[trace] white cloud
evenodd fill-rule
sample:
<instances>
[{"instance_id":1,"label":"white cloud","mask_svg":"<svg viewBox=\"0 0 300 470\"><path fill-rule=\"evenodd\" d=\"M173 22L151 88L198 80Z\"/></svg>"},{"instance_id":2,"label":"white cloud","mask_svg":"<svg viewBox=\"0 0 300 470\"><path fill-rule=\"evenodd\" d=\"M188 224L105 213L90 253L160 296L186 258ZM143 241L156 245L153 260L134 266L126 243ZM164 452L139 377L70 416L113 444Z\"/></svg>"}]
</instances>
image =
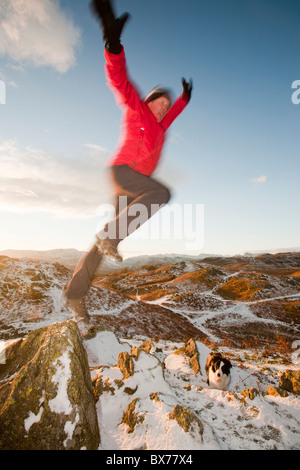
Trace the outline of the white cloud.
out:
<instances>
[{"instance_id":1,"label":"white cloud","mask_svg":"<svg viewBox=\"0 0 300 470\"><path fill-rule=\"evenodd\" d=\"M39 211L50 212L61 218L87 218L95 216L99 204L110 202L110 195L109 188L105 180L105 173L103 169L106 158L106 152L104 148L93 144L87 144L89 151L83 150L81 157L75 159L59 157L31 147L20 148L16 142L11 140L0 143L0 209L19 212L32 211Z\"/></svg>"},{"instance_id":2,"label":"white cloud","mask_svg":"<svg viewBox=\"0 0 300 470\"><path fill-rule=\"evenodd\" d=\"M105 148L100 146L96 144L93 144L89 143L84 145L86 146L86 147L96 152L102 152L107 150Z\"/></svg>"},{"instance_id":3,"label":"white cloud","mask_svg":"<svg viewBox=\"0 0 300 470\"><path fill-rule=\"evenodd\" d=\"M264 175L260 175L259 177L251 179L252 182L257 183L265 183L267 179L268 178Z\"/></svg>"},{"instance_id":4,"label":"white cloud","mask_svg":"<svg viewBox=\"0 0 300 470\"><path fill-rule=\"evenodd\" d=\"M7 79L3 72L0 69L0 80L2 81L1 85L3 86L1 87L6 87L6 85L10 86L14 88L18 88L19 87L17 83L15 81L11 80L7 80Z\"/></svg>"},{"instance_id":5,"label":"white cloud","mask_svg":"<svg viewBox=\"0 0 300 470\"><path fill-rule=\"evenodd\" d=\"M0 5L0 55L8 55L15 61L32 65L36 67L45 66L50 66L56 69L59 73L64 73L76 63L75 50L79 43L80 37L80 30L65 14L60 8L59 1L53 0L1 0Z\"/></svg>"}]
</instances>

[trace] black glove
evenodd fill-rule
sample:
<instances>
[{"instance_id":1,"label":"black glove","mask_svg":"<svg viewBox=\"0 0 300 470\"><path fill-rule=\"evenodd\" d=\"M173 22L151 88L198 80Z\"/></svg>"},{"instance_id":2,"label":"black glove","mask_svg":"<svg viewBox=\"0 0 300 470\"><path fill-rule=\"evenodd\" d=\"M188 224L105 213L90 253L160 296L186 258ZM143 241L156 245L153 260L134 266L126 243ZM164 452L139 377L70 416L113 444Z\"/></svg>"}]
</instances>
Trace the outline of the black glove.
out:
<instances>
[{"instance_id":1,"label":"black glove","mask_svg":"<svg viewBox=\"0 0 300 470\"><path fill-rule=\"evenodd\" d=\"M189 83L183 78L182 77L183 94L182 96L186 98L188 102L190 101L191 97L191 95L193 87L193 82L191 78L189 82Z\"/></svg>"},{"instance_id":2,"label":"black glove","mask_svg":"<svg viewBox=\"0 0 300 470\"><path fill-rule=\"evenodd\" d=\"M122 50L120 39L125 24L130 15L127 13L125 13L118 18L116 18L112 7L111 0L92 0L91 4L91 8L93 12L100 21L102 26L103 34L103 38L105 42L105 46L108 51L115 54L119 54Z\"/></svg>"}]
</instances>

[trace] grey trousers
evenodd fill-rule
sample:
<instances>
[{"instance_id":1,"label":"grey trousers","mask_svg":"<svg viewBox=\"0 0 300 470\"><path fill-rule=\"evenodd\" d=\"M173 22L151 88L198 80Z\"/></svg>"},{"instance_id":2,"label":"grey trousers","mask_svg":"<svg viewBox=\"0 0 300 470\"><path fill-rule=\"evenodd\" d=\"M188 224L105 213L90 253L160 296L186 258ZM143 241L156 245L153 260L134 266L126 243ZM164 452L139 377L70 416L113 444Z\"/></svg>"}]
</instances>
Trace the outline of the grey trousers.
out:
<instances>
[{"instance_id":1,"label":"grey trousers","mask_svg":"<svg viewBox=\"0 0 300 470\"><path fill-rule=\"evenodd\" d=\"M170 200L170 191L163 185L152 178L137 172L126 165L117 165L109 168L110 175L113 183L115 203L115 216L103 229L97 236L101 238L106 238L117 247L119 243L132 233ZM80 260L76 267L73 275L65 291L66 298L77 299L83 297L88 293L92 280L94 274L102 258L95 244Z\"/></svg>"}]
</instances>

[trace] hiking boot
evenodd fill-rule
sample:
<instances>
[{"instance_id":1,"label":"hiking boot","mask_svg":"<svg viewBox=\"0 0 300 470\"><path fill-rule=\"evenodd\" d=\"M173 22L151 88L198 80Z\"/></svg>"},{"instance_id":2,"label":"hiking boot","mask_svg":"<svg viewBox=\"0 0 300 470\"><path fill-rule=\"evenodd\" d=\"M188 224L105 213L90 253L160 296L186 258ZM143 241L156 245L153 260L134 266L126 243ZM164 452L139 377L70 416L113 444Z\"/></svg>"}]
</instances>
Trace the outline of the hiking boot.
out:
<instances>
[{"instance_id":1,"label":"hiking boot","mask_svg":"<svg viewBox=\"0 0 300 470\"><path fill-rule=\"evenodd\" d=\"M67 305L72 311L72 319L76 322L80 332L81 336L85 339L90 339L96 336L97 332L96 328L92 327L90 315L88 314L85 303L85 297L77 299L67 299Z\"/></svg>"},{"instance_id":2,"label":"hiking boot","mask_svg":"<svg viewBox=\"0 0 300 470\"><path fill-rule=\"evenodd\" d=\"M76 299L72 299L66 298L67 304L67 305L72 311L72 316L73 320L77 323L82 323L86 325L90 325L90 316L87 311L85 303L85 297L81 297L83 298Z\"/></svg>"},{"instance_id":3,"label":"hiking boot","mask_svg":"<svg viewBox=\"0 0 300 470\"><path fill-rule=\"evenodd\" d=\"M113 245L109 239L103 239L97 238L96 245L99 253L110 261L115 264L121 263L123 260L119 253L118 252L117 247Z\"/></svg>"},{"instance_id":4,"label":"hiking boot","mask_svg":"<svg viewBox=\"0 0 300 470\"><path fill-rule=\"evenodd\" d=\"M85 297L77 299L68 299L64 293L62 299L68 309L69 308L72 312L72 319L76 322L80 332L81 336L85 339L90 339L96 336L98 330L91 325L91 318L87 311L85 303Z\"/></svg>"}]
</instances>

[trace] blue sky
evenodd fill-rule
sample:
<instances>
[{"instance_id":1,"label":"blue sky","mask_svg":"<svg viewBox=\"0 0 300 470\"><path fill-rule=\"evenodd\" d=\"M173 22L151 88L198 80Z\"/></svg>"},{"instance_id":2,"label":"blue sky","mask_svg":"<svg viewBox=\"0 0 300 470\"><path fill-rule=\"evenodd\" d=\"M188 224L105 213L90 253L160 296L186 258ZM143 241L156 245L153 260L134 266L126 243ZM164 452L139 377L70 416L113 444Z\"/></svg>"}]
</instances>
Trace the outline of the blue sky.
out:
<instances>
[{"instance_id":1,"label":"blue sky","mask_svg":"<svg viewBox=\"0 0 300 470\"><path fill-rule=\"evenodd\" d=\"M300 104L292 103L292 82L300 80L299 37L300 2L296 0L115 0L115 7L119 14L128 11L132 16L125 29L123 39L130 75L143 96L158 83L172 88L175 97L181 92L181 77L193 78L194 88L190 105L172 126L156 175L173 190L172 204L182 207L187 204L204 207L204 244L199 238L193 250L187 248L186 240L172 239L152 240L142 232L120 244L120 251L126 256L148 253L208 253L231 254L255 250L276 249L300 246L299 192L300 158ZM67 248L88 249L101 225L100 209L111 200L103 168L106 160L116 147L119 139L121 112L106 84L101 30L90 13L87 0L2 0L0 7L0 79L6 90L6 104L0 104L0 249L40 249ZM191 222L190 234L200 230L194 218Z\"/></svg>"}]
</instances>

